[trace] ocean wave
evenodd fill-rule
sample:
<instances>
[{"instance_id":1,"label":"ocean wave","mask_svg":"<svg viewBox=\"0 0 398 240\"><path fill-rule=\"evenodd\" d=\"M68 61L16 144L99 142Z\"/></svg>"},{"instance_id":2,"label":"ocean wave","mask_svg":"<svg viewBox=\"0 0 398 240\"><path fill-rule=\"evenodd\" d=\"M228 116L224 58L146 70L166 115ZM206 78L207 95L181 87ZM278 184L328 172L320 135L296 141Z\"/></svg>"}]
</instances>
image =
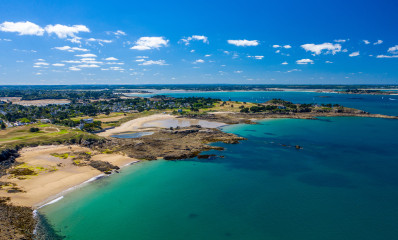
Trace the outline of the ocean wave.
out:
<instances>
[{"instance_id":1,"label":"ocean wave","mask_svg":"<svg viewBox=\"0 0 398 240\"><path fill-rule=\"evenodd\" d=\"M48 201L50 202L44 204L37 208L38 209L42 208L42 207L50 205L55 203L59 201L65 197L63 196L61 196L51 201ZM37 210L34 210L33 214L35 214L33 215L37 214Z\"/></svg>"}]
</instances>

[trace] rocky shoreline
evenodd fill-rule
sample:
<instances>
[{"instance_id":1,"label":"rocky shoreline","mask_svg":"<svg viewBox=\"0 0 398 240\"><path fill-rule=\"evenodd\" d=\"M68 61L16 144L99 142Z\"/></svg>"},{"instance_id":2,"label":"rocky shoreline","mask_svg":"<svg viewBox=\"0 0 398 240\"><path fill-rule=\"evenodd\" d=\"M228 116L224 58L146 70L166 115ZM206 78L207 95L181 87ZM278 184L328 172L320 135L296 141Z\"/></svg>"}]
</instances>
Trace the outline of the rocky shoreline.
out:
<instances>
[{"instance_id":1,"label":"rocky shoreline","mask_svg":"<svg viewBox=\"0 0 398 240\"><path fill-rule=\"evenodd\" d=\"M154 132L154 134L132 139L125 139L109 138L105 141L100 143L95 143L92 147L101 151L109 150L113 152L120 152L130 157L139 159L150 160L155 160L161 158L168 160L173 160L197 157L201 152L209 150L223 150L223 148L209 145L207 144L214 142L222 142L232 144L236 144L246 139L233 134L222 132L221 130L213 128L203 128L200 126L191 126L189 127L170 129L161 129Z\"/></svg>"}]
</instances>

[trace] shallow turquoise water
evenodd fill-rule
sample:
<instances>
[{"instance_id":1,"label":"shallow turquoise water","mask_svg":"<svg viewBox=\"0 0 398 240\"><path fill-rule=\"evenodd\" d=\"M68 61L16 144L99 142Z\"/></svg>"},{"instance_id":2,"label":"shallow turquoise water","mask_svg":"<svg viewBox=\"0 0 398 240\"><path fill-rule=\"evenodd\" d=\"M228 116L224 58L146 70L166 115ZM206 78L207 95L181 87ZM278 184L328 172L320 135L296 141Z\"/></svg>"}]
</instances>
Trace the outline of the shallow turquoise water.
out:
<instances>
[{"instance_id":1,"label":"shallow turquoise water","mask_svg":"<svg viewBox=\"0 0 398 240\"><path fill-rule=\"evenodd\" d=\"M360 240L395 239L398 234L398 148L397 140L398 124L393 120L362 118L322 118L318 120L280 119L262 121L260 125L237 125L224 127L224 131L236 133L249 139L237 145L216 144L227 148L222 152L213 152L226 157L207 160L157 161L145 162L123 169L121 173L100 180L66 195L64 199L40 210L57 231L68 239L132 239L141 240L174 239L208 239L212 240L235 239L255 239L285 240L292 239L315 240L356 239ZM294 145L300 145L303 149L297 150Z\"/></svg>"}]
</instances>

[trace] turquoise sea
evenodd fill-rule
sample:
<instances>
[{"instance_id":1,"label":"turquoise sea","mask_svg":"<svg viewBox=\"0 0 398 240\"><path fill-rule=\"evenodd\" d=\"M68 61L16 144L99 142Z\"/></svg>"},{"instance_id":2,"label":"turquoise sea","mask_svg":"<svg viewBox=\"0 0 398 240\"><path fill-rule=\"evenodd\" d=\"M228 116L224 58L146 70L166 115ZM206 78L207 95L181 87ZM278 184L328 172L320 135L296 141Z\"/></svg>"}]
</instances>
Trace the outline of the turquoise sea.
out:
<instances>
[{"instance_id":1,"label":"turquoise sea","mask_svg":"<svg viewBox=\"0 0 398 240\"><path fill-rule=\"evenodd\" d=\"M95 181L64 196L62 200L39 209L40 213L52 229L66 239L120 239L153 240L164 239L177 240L198 239L221 240L225 239L272 240L342 240L346 239L355 240L396 239L398 235L398 120L344 117L340 118L321 118L317 120L283 119L262 120L259 125L235 125L223 127L224 131L244 136L249 139L235 145L217 143L216 145L226 147L224 152L211 152L225 157L205 160L191 159L176 161L159 160L139 163L125 168L120 173ZM318 103L325 102L338 103L354 107L365 106L371 112L398 115L398 103L394 100L386 100L378 96L354 95L334 95L330 98L316 98ZM258 93L201 93L206 96L245 101L265 101L278 93ZM316 93L285 93L280 98L296 102L310 102ZM303 149L297 150L294 145L300 145ZM172 94L180 96L185 94Z\"/></svg>"}]
</instances>

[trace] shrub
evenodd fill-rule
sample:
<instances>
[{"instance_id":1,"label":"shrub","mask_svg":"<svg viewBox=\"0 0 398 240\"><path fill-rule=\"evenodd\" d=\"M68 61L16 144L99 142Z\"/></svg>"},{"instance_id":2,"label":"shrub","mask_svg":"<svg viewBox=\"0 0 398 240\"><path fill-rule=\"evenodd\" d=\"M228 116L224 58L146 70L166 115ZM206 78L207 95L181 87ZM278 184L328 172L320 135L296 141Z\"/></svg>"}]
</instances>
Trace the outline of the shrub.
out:
<instances>
[{"instance_id":1,"label":"shrub","mask_svg":"<svg viewBox=\"0 0 398 240\"><path fill-rule=\"evenodd\" d=\"M32 129L31 127L29 131L32 132L38 132L39 130L39 128L32 127Z\"/></svg>"}]
</instances>

